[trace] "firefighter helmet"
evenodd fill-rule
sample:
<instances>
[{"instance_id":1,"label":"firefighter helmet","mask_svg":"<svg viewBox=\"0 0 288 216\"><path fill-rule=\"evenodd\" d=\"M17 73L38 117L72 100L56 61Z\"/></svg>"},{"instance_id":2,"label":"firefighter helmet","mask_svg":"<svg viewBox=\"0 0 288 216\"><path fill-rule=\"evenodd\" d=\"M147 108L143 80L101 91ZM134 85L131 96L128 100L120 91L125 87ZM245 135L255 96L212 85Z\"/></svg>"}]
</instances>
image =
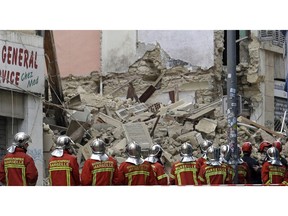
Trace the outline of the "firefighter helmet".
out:
<instances>
[{"instance_id":1,"label":"firefighter helmet","mask_svg":"<svg viewBox=\"0 0 288 216\"><path fill-rule=\"evenodd\" d=\"M208 140L204 140L201 144L200 142L200 148L203 153L206 153L208 148L211 146L212 146L212 142Z\"/></svg>"},{"instance_id":2,"label":"firefighter helmet","mask_svg":"<svg viewBox=\"0 0 288 216\"><path fill-rule=\"evenodd\" d=\"M228 163L229 160L231 156L231 150L229 146L230 145L224 144L226 145L221 145L220 150L220 162Z\"/></svg>"},{"instance_id":3,"label":"firefighter helmet","mask_svg":"<svg viewBox=\"0 0 288 216\"><path fill-rule=\"evenodd\" d=\"M273 146L272 145L270 142L266 141L262 141L259 146L259 152L263 153L265 151L265 147L267 149Z\"/></svg>"},{"instance_id":4,"label":"firefighter helmet","mask_svg":"<svg viewBox=\"0 0 288 216\"><path fill-rule=\"evenodd\" d=\"M216 147L214 147L213 145L211 146L207 149L207 155L208 161L206 163L213 166L221 165L220 160L219 162L220 156L220 149Z\"/></svg>"},{"instance_id":5,"label":"firefighter helmet","mask_svg":"<svg viewBox=\"0 0 288 216\"><path fill-rule=\"evenodd\" d=\"M162 147L158 144L154 144L149 150L149 155L145 160L151 163L157 163L155 162L160 161L160 156L161 158L163 150Z\"/></svg>"},{"instance_id":6,"label":"firefighter helmet","mask_svg":"<svg viewBox=\"0 0 288 216\"><path fill-rule=\"evenodd\" d=\"M280 157L278 149L275 147L271 147L267 150L266 154L267 152L268 162L269 162L273 165L279 165L281 166L282 164L280 160Z\"/></svg>"},{"instance_id":7,"label":"firefighter helmet","mask_svg":"<svg viewBox=\"0 0 288 216\"><path fill-rule=\"evenodd\" d=\"M92 142L91 142L90 146L92 150L93 153L96 154L104 154L105 152L105 144L103 140L96 138L98 139L96 139Z\"/></svg>"},{"instance_id":8,"label":"firefighter helmet","mask_svg":"<svg viewBox=\"0 0 288 216\"><path fill-rule=\"evenodd\" d=\"M126 152L128 156L128 157L126 161L127 162L134 163L132 164L138 165L143 163L144 161L141 157L141 150L142 150L140 145L137 142L133 141L129 143L126 148Z\"/></svg>"},{"instance_id":9,"label":"firefighter helmet","mask_svg":"<svg viewBox=\"0 0 288 216\"><path fill-rule=\"evenodd\" d=\"M182 158L181 157L181 162L187 162L196 161L196 159L197 158L193 157L193 149L191 144L187 142L186 142L182 144L180 150L180 154Z\"/></svg>"},{"instance_id":10,"label":"firefighter helmet","mask_svg":"<svg viewBox=\"0 0 288 216\"><path fill-rule=\"evenodd\" d=\"M244 152L251 153L252 151L252 146L251 142L244 142L242 146L242 151Z\"/></svg>"},{"instance_id":11,"label":"firefighter helmet","mask_svg":"<svg viewBox=\"0 0 288 216\"><path fill-rule=\"evenodd\" d=\"M51 153L52 156L61 157L62 157L62 156L64 152L64 150L68 150L71 146L71 138L66 135L62 135L57 138L55 150Z\"/></svg>"},{"instance_id":12,"label":"firefighter helmet","mask_svg":"<svg viewBox=\"0 0 288 216\"><path fill-rule=\"evenodd\" d=\"M19 132L15 134L12 144L12 146L11 146L6 150L10 153L13 153L15 151L16 147L19 147L25 149L26 151L28 146L32 141L30 136L24 132ZM25 144L29 144L27 145Z\"/></svg>"},{"instance_id":13,"label":"firefighter helmet","mask_svg":"<svg viewBox=\"0 0 288 216\"><path fill-rule=\"evenodd\" d=\"M273 146L277 148L279 152L279 154L282 150L282 143L279 141L277 140L273 142L272 145Z\"/></svg>"},{"instance_id":14,"label":"firefighter helmet","mask_svg":"<svg viewBox=\"0 0 288 216\"><path fill-rule=\"evenodd\" d=\"M92 159L102 161L106 161L108 159L108 155L106 154L105 153L106 147L105 149L105 144L103 140L96 138L98 139L93 140L90 144L90 146L92 150L91 160Z\"/></svg>"}]
</instances>

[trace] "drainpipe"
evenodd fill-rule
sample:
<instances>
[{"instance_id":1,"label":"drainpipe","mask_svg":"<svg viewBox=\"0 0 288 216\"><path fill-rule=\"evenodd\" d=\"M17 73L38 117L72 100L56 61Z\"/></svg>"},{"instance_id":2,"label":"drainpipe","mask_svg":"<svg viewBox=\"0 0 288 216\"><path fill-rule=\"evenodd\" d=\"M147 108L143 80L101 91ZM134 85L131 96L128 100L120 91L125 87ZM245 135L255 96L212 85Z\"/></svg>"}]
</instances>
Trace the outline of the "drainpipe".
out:
<instances>
[{"instance_id":1,"label":"drainpipe","mask_svg":"<svg viewBox=\"0 0 288 216\"><path fill-rule=\"evenodd\" d=\"M238 183L238 167L237 167L239 159L239 155L237 145L237 114L238 116L237 107L237 87L236 64L236 30L228 30L227 33L227 104L228 108L227 112L228 130L228 144L232 152L232 165L235 171L235 175L233 181L234 185Z\"/></svg>"}]
</instances>

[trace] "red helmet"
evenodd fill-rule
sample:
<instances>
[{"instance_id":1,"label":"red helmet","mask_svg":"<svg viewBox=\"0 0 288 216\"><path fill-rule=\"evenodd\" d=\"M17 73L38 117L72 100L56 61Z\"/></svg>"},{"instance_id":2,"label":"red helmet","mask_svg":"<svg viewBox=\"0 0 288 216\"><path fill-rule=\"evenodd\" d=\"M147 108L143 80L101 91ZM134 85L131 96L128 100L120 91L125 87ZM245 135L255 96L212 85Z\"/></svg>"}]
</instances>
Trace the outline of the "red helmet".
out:
<instances>
[{"instance_id":1,"label":"red helmet","mask_svg":"<svg viewBox=\"0 0 288 216\"><path fill-rule=\"evenodd\" d=\"M273 142L272 146L276 147L278 149L279 153L282 151L282 146L281 142L276 140L276 141Z\"/></svg>"},{"instance_id":2,"label":"red helmet","mask_svg":"<svg viewBox=\"0 0 288 216\"><path fill-rule=\"evenodd\" d=\"M243 152L247 152L251 153L252 151L252 146L251 142L244 142L242 146L242 150Z\"/></svg>"},{"instance_id":3,"label":"red helmet","mask_svg":"<svg viewBox=\"0 0 288 216\"><path fill-rule=\"evenodd\" d=\"M265 148L267 147L268 148L272 147L272 144L270 142L266 141L262 141L260 144L259 148L259 152L263 153Z\"/></svg>"}]
</instances>

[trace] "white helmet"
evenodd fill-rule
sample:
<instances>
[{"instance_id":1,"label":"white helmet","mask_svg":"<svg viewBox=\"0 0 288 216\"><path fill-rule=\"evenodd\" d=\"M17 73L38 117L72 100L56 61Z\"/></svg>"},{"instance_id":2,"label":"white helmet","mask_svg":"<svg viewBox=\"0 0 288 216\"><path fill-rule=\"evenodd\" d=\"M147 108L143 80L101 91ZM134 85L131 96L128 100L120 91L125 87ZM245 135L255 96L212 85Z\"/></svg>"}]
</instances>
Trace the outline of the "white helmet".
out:
<instances>
[{"instance_id":1,"label":"white helmet","mask_svg":"<svg viewBox=\"0 0 288 216\"><path fill-rule=\"evenodd\" d=\"M25 144L29 143L28 144L32 142L31 137L27 134L24 132L19 132L15 134L14 139L12 143L12 146L11 146L6 150L10 153L14 153L14 152L17 146L18 147L22 148L26 150L27 150L27 147L29 147Z\"/></svg>"},{"instance_id":2,"label":"white helmet","mask_svg":"<svg viewBox=\"0 0 288 216\"><path fill-rule=\"evenodd\" d=\"M108 156L109 155L105 154L105 144L103 140L97 138L96 140L95 138L95 140L91 142L90 146L92 150L91 160L92 159L100 161L104 161L108 160Z\"/></svg>"},{"instance_id":3,"label":"white helmet","mask_svg":"<svg viewBox=\"0 0 288 216\"><path fill-rule=\"evenodd\" d=\"M134 141L133 141L129 143L126 148L126 152L128 156L127 160L125 161L127 162L134 163L132 164L138 165L143 163L144 161L141 157L141 146L137 143Z\"/></svg>"},{"instance_id":4,"label":"white helmet","mask_svg":"<svg viewBox=\"0 0 288 216\"><path fill-rule=\"evenodd\" d=\"M71 148L71 138L66 135L62 135L57 138L57 140L55 149L51 154L52 156L61 157L62 157L64 150L67 150Z\"/></svg>"}]
</instances>

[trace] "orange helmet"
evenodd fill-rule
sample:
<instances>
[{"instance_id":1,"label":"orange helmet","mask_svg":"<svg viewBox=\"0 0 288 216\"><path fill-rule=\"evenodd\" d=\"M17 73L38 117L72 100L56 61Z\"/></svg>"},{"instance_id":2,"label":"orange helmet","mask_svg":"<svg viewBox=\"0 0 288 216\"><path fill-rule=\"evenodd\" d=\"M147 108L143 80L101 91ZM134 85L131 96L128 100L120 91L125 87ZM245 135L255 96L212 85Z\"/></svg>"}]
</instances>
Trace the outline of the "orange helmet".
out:
<instances>
[{"instance_id":1,"label":"orange helmet","mask_svg":"<svg viewBox=\"0 0 288 216\"><path fill-rule=\"evenodd\" d=\"M247 152L251 153L252 151L252 146L251 142L244 142L242 146L242 150L243 152Z\"/></svg>"},{"instance_id":2,"label":"orange helmet","mask_svg":"<svg viewBox=\"0 0 288 216\"><path fill-rule=\"evenodd\" d=\"M277 140L273 142L272 145L273 146L277 148L279 152L279 154L282 150L282 143L279 141Z\"/></svg>"},{"instance_id":3,"label":"orange helmet","mask_svg":"<svg viewBox=\"0 0 288 216\"><path fill-rule=\"evenodd\" d=\"M265 148L267 147L268 148L272 147L272 144L270 142L266 141L262 141L260 144L259 148L259 152L263 153Z\"/></svg>"}]
</instances>

